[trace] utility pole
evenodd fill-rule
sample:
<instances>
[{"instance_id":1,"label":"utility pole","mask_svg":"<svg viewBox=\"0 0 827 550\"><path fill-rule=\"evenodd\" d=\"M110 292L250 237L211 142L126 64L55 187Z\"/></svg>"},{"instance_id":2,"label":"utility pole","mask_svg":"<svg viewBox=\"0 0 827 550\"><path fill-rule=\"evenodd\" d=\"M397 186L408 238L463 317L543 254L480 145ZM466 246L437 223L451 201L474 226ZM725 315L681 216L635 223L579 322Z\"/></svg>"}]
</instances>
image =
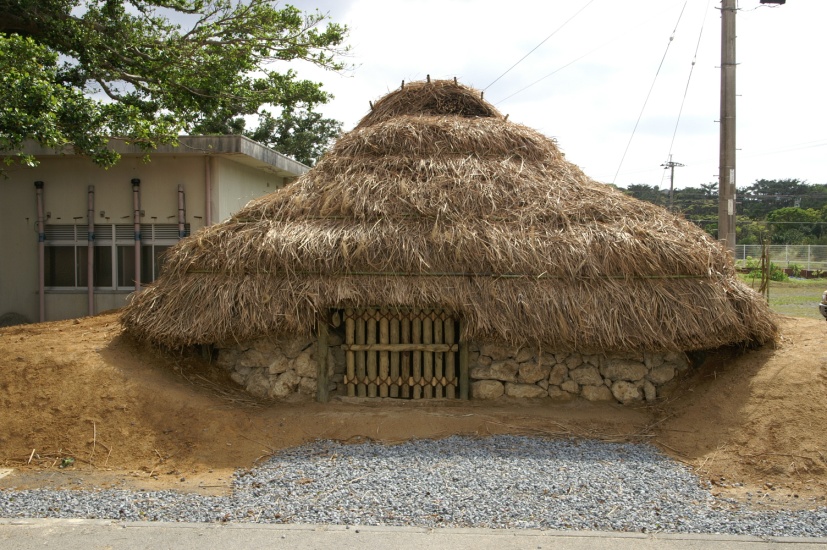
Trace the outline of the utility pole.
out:
<instances>
[{"instance_id":1,"label":"utility pole","mask_svg":"<svg viewBox=\"0 0 827 550\"><path fill-rule=\"evenodd\" d=\"M678 162L672 161L672 154L669 155L669 160L661 165L662 167L671 169L670 178L669 205L669 211L673 210L673 201L674 179L674 171L675 167L682 167L686 166Z\"/></svg>"},{"instance_id":2,"label":"utility pole","mask_svg":"<svg viewBox=\"0 0 827 550\"><path fill-rule=\"evenodd\" d=\"M718 240L734 255L736 230L735 220L736 184L736 45L735 22L737 6L736 0L722 0L721 14L722 19L721 67L720 132Z\"/></svg>"}]
</instances>

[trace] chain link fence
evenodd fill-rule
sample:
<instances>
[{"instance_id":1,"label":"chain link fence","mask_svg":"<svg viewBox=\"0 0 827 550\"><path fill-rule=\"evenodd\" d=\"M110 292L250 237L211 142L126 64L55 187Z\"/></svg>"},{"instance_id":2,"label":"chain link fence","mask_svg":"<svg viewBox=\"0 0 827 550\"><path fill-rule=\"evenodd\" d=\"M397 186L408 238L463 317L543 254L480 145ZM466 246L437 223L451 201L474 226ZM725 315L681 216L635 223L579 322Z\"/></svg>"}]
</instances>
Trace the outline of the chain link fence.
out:
<instances>
[{"instance_id":1,"label":"chain link fence","mask_svg":"<svg viewBox=\"0 0 827 550\"><path fill-rule=\"evenodd\" d=\"M769 245L768 250L771 262L785 268L795 265L801 269L810 271L827 270L827 245ZM735 252L735 260L737 265L742 267L746 264L748 259L760 260L762 253L762 245L736 245Z\"/></svg>"}]
</instances>

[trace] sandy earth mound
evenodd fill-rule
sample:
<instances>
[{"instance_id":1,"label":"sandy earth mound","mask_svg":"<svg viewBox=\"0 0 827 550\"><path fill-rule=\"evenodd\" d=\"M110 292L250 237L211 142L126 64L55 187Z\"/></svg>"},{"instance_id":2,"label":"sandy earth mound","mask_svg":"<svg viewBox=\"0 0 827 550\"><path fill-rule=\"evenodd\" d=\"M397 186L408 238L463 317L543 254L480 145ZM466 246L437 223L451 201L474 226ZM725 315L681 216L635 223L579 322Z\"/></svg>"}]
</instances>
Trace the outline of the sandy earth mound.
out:
<instances>
[{"instance_id":1,"label":"sandy earth mound","mask_svg":"<svg viewBox=\"0 0 827 550\"><path fill-rule=\"evenodd\" d=\"M781 317L779 345L738 354L736 349L711 355L703 366L683 379L671 397L653 406L628 407L585 402L420 403L404 402L261 403L238 391L218 370L194 357L165 355L140 347L123 334L115 312L88 318L0 329L0 465L14 470L0 481L2 487L102 487L171 488L209 493L227 492L232 470L250 467L276 450L323 437L352 442L369 439L392 443L411 438L437 438L453 434L486 435L498 433L651 442L713 483L715 492L742 498L761 506L806 507L825 504L827 488L827 350L823 349L824 321Z\"/></svg>"}]
</instances>

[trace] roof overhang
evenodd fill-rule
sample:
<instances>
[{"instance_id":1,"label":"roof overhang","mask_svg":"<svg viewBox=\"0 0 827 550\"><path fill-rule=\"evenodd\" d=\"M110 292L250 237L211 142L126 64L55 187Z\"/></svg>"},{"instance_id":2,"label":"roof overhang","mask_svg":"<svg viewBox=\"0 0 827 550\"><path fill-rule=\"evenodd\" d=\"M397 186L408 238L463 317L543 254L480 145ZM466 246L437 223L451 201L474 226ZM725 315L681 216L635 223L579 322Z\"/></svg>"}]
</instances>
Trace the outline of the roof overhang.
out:
<instances>
[{"instance_id":1,"label":"roof overhang","mask_svg":"<svg viewBox=\"0 0 827 550\"><path fill-rule=\"evenodd\" d=\"M215 136L179 136L177 145L162 145L150 151L146 151L135 145L128 144L121 140L112 139L109 144L110 148L124 157L142 156L149 154L151 158L158 156L220 156L283 177L296 177L308 171L309 167L244 136L236 135L219 135ZM58 149L44 147L34 142L29 142L23 147L22 152L39 157L71 156L76 155L71 145Z\"/></svg>"}]
</instances>

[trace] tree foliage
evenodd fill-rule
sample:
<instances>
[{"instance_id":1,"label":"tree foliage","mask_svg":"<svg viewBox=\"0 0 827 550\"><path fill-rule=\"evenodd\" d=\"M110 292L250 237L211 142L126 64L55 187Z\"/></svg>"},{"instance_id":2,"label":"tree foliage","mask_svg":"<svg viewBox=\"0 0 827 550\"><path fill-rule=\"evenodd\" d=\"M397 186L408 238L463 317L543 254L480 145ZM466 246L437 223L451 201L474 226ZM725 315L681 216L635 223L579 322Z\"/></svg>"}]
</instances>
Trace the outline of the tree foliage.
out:
<instances>
[{"instance_id":1,"label":"tree foliage","mask_svg":"<svg viewBox=\"0 0 827 550\"><path fill-rule=\"evenodd\" d=\"M653 186L646 184L631 184L623 191L627 194L632 196L637 199L663 206L668 205L668 190L661 190L659 186Z\"/></svg>"},{"instance_id":2,"label":"tree foliage","mask_svg":"<svg viewBox=\"0 0 827 550\"><path fill-rule=\"evenodd\" d=\"M796 179L769 180L761 179L749 185L739 189L737 205L736 240L737 244L759 244L766 242L777 244L827 244L827 184L809 184ZM718 206L717 183L701 184L698 188L688 187L674 190L674 210L702 227L713 236L717 237ZM668 196L664 191L646 184L629 185L625 192L637 198L663 206L668 205Z\"/></svg>"},{"instance_id":3,"label":"tree foliage","mask_svg":"<svg viewBox=\"0 0 827 550\"><path fill-rule=\"evenodd\" d=\"M252 139L291 156L300 162L312 166L330 144L341 132L342 123L333 119L325 118L320 114L305 108L285 108L278 117L273 117L269 112L263 112L259 119L259 125L255 131L246 134Z\"/></svg>"},{"instance_id":4,"label":"tree foliage","mask_svg":"<svg viewBox=\"0 0 827 550\"><path fill-rule=\"evenodd\" d=\"M246 119L229 113L219 113L215 119L204 121L195 127L195 132L205 134L242 134L295 159L309 166L313 166L317 160L332 142L341 133L342 123L334 119L326 118L303 103L283 107L277 117L266 108L259 112L257 126L248 130Z\"/></svg>"},{"instance_id":5,"label":"tree foliage","mask_svg":"<svg viewBox=\"0 0 827 550\"><path fill-rule=\"evenodd\" d=\"M331 99L318 83L300 79L286 62L303 61L336 71L344 68L339 59L347 28L326 21L321 13L306 14L289 5L279 9L273 0L238 2L231 0L0 0L0 151L8 161L32 163L34 159L15 153L26 139L32 139L50 148L70 144L102 166L111 166L118 157L107 145L111 136L123 139L149 150L159 144L173 142L180 133L190 133L207 121L259 113L262 106L273 105L291 113L300 107L306 112Z\"/></svg>"},{"instance_id":6,"label":"tree foliage","mask_svg":"<svg viewBox=\"0 0 827 550\"><path fill-rule=\"evenodd\" d=\"M817 241L821 235L821 226L819 222L823 221L820 212L816 210L797 207L785 207L770 212L767 216L767 224L772 236L772 243L777 244L811 244L811 240Z\"/></svg>"},{"instance_id":7,"label":"tree foliage","mask_svg":"<svg viewBox=\"0 0 827 550\"><path fill-rule=\"evenodd\" d=\"M802 196L808 194L808 185L796 179L771 180L759 179L739 192L742 198L740 211L744 215L755 218L764 218L771 212L779 208L800 206Z\"/></svg>"}]
</instances>

